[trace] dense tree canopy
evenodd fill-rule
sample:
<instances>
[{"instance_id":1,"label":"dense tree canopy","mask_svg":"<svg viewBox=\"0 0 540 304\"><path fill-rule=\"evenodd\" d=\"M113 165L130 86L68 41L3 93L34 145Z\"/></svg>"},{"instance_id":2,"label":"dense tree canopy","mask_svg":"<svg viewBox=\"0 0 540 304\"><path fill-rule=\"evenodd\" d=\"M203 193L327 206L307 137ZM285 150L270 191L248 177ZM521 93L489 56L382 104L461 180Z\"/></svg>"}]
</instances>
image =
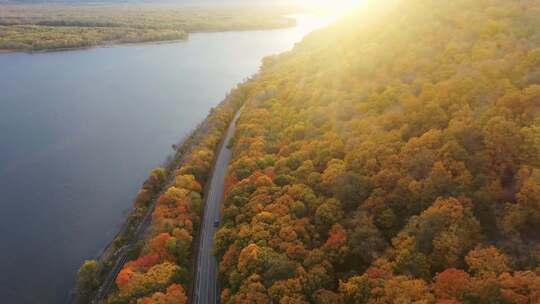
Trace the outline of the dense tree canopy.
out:
<instances>
[{"instance_id":1,"label":"dense tree canopy","mask_svg":"<svg viewBox=\"0 0 540 304\"><path fill-rule=\"evenodd\" d=\"M540 5L539 1L475 0L446 1L430 0L376 1L333 25L310 35L290 52L265 59L260 75L243 86L246 102L237 127L233 145L234 153L227 178L222 225L216 236L223 303L540 303L540 290L540 138Z\"/></svg>"}]
</instances>

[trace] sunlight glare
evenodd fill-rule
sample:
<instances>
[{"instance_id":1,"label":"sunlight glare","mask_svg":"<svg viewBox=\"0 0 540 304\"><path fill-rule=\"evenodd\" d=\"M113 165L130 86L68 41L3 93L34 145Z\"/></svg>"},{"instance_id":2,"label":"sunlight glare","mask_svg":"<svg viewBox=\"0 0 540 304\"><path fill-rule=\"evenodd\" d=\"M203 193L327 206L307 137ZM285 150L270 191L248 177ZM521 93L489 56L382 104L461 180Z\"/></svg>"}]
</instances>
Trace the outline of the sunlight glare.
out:
<instances>
[{"instance_id":1,"label":"sunlight glare","mask_svg":"<svg viewBox=\"0 0 540 304\"><path fill-rule=\"evenodd\" d=\"M356 9L360 7L363 1L361 0L306 0L302 2L308 6L312 7L316 10L329 15L338 16L346 14L351 11Z\"/></svg>"}]
</instances>

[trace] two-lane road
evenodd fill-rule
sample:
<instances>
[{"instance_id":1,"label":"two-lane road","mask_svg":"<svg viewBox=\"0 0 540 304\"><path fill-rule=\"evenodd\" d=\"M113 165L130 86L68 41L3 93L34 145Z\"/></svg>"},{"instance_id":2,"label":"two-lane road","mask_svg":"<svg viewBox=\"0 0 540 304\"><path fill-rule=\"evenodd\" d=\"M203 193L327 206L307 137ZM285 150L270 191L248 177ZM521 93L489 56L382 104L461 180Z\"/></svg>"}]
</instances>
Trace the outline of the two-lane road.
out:
<instances>
[{"instance_id":1,"label":"two-lane road","mask_svg":"<svg viewBox=\"0 0 540 304\"><path fill-rule=\"evenodd\" d=\"M213 241L216 230L215 223L220 220L220 204L223 196L225 175L232 154L231 150L226 147L234 133L236 121L241 111L239 110L228 128L225 138L219 152L214 168L210 183L210 187L207 196L200 237L199 248L195 273L195 282L194 299L193 303L198 304L212 304L219 303L217 272L217 262L214 255L214 245Z\"/></svg>"}]
</instances>

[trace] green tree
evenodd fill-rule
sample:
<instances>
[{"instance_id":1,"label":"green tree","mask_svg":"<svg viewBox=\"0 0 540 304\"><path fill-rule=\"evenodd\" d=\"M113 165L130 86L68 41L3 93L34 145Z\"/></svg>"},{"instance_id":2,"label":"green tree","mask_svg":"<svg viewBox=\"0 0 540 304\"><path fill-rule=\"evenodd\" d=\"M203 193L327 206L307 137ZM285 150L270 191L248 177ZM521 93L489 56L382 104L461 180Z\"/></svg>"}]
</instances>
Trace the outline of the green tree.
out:
<instances>
[{"instance_id":1,"label":"green tree","mask_svg":"<svg viewBox=\"0 0 540 304\"><path fill-rule=\"evenodd\" d=\"M77 276L76 291L76 301L81 304L85 303L89 303L92 299L99 286L99 282L98 278L99 272L99 267L97 261L93 260L86 260L83 264L79 270Z\"/></svg>"}]
</instances>

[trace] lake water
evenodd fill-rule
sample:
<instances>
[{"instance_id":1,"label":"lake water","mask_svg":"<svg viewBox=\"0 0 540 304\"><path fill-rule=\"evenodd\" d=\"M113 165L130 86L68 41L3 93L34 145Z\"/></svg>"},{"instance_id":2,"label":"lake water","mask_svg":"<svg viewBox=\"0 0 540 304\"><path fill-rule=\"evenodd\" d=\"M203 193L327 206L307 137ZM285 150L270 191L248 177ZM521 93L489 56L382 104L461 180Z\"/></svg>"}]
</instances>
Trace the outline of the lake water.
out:
<instances>
[{"instance_id":1,"label":"lake water","mask_svg":"<svg viewBox=\"0 0 540 304\"><path fill-rule=\"evenodd\" d=\"M137 191L150 169L160 164L172 150L171 145L176 143L207 115L210 108L218 104L233 86L257 71L262 57L289 49L307 33L329 22L315 17L301 16L298 27L283 30L192 34L187 42L152 45L134 45L40 54L0 54L0 293L3 303L62 303L68 290L73 286L76 272L83 260L95 257L116 233Z\"/></svg>"}]
</instances>

